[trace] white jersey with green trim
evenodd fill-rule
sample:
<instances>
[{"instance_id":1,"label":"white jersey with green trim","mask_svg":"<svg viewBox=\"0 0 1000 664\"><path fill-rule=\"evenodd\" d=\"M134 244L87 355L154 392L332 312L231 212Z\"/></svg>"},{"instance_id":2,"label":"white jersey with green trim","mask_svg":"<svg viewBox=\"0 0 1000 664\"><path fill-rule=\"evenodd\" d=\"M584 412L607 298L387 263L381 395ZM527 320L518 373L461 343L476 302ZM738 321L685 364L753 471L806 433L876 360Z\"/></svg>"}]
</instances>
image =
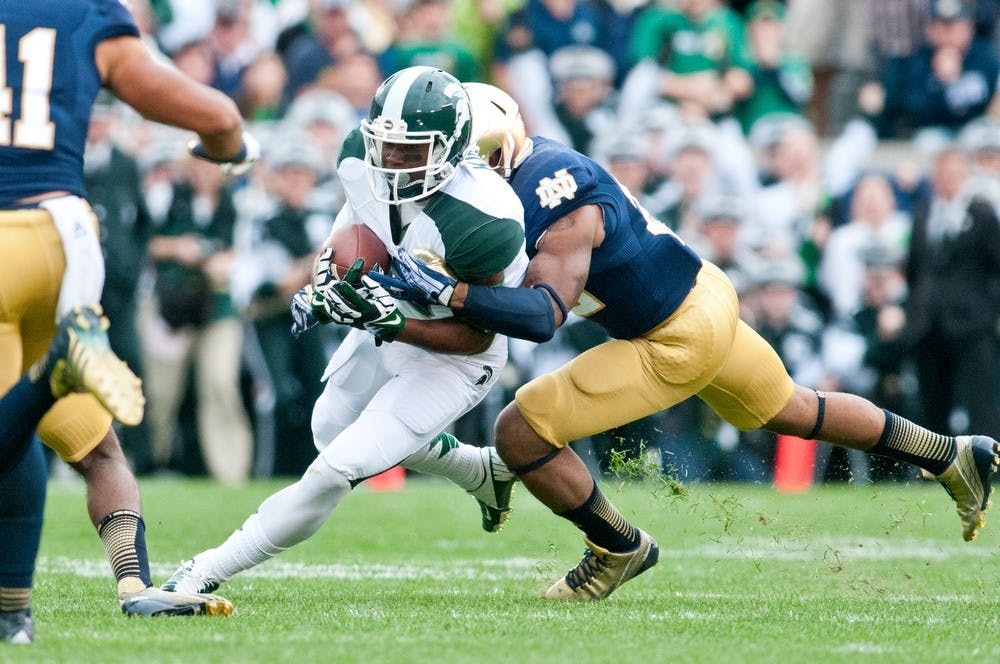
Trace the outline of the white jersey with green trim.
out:
<instances>
[{"instance_id":1,"label":"white jersey with green trim","mask_svg":"<svg viewBox=\"0 0 1000 664\"><path fill-rule=\"evenodd\" d=\"M386 246L390 256L395 257L400 247L417 256L433 255L442 258L442 267L462 281L477 281L503 272L502 286L516 287L522 284L528 261L524 248L523 207L513 190L476 155L470 153L458 165L454 174L439 190L422 200L407 202L394 206L377 200L371 193L363 160L355 157L341 159L338 170L347 201L336 218L332 232L345 225L363 223L374 231ZM435 319L453 316L450 308L434 305L427 307L399 301L400 310L409 318ZM498 334L488 353L493 354L502 344L505 353L506 339Z\"/></svg>"}]
</instances>

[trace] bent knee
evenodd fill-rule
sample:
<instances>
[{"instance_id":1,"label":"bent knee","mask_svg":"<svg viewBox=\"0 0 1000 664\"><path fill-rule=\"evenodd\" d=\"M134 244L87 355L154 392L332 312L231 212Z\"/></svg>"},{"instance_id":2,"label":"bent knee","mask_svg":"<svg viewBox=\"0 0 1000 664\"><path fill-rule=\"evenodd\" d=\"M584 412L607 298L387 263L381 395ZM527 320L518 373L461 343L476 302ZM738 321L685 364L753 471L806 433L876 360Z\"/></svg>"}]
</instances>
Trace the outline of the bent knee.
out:
<instances>
[{"instance_id":1,"label":"bent knee","mask_svg":"<svg viewBox=\"0 0 1000 664\"><path fill-rule=\"evenodd\" d=\"M552 452L557 448L540 437L531 427L518 408L516 403L510 403L501 413L498 417L495 426L496 449L501 458L510 467L521 466Z\"/></svg>"},{"instance_id":2,"label":"bent knee","mask_svg":"<svg viewBox=\"0 0 1000 664\"><path fill-rule=\"evenodd\" d=\"M87 454L77 461L71 463L72 468L85 475L87 470L95 465L105 463L119 463L128 464L118 439L113 429L109 427L103 438Z\"/></svg>"}]
</instances>

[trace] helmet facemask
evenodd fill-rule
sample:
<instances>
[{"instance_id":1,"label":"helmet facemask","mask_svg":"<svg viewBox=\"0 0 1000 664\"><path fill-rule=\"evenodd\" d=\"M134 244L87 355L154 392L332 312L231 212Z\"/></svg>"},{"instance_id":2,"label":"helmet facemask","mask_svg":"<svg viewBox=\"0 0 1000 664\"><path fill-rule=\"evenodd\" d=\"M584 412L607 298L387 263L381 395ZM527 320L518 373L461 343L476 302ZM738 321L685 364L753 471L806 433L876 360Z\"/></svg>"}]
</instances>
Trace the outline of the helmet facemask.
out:
<instances>
[{"instance_id":1,"label":"helmet facemask","mask_svg":"<svg viewBox=\"0 0 1000 664\"><path fill-rule=\"evenodd\" d=\"M376 199L391 204L420 200L436 192L450 179L469 144L471 121L467 96L456 79L446 72L427 67L412 67L399 72L387 80L376 94L369 119L363 120L360 129L365 142L365 162L369 184Z\"/></svg>"}]
</instances>

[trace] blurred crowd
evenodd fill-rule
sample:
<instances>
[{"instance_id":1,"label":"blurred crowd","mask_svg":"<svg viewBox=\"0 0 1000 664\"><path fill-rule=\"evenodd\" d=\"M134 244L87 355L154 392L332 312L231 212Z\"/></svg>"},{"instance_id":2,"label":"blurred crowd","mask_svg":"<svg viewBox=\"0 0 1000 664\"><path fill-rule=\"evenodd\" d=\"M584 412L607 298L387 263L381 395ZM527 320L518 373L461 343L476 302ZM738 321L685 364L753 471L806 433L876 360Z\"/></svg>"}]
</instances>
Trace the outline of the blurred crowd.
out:
<instances>
[{"instance_id":1,"label":"blurred crowd","mask_svg":"<svg viewBox=\"0 0 1000 664\"><path fill-rule=\"evenodd\" d=\"M1000 391L996 379L1000 310L1000 25L1000 0L732 0L128 0L149 47L186 73L233 96L264 148L264 160L242 180L225 181L216 166L184 157L184 136L142 120L111 98L98 99L84 160L89 198L102 223L108 270L104 304L112 320L112 345L143 377L148 403L144 425L121 431L124 446L138 472L207 473L225 483L258 476L299 474L313 457L309 416L339 329L320 328L292 339L290 296L309 280L312 260L343 200L334 167L342 138L365 116L378 83L398 69L418 64L442 67L464 81L489 81L509 91L520 103L529 133L553 137L603 162L649 212L728 273L741 295L744 319L775 346L798 384L855 392L937 431L1000 435ZM776 441L766 432L741 433L693 400L624 428L576 444L600 472L609 470L610 449L648 456L683 480L770 480ZM605 339L599 327L575 317L546 345L515 341L501 388L455 427L468 442L489 443L493 417L521 383ZM832 453L820 444L817 477L859 481L915 478L915 470Z\"/></svg>"}]
</instances>

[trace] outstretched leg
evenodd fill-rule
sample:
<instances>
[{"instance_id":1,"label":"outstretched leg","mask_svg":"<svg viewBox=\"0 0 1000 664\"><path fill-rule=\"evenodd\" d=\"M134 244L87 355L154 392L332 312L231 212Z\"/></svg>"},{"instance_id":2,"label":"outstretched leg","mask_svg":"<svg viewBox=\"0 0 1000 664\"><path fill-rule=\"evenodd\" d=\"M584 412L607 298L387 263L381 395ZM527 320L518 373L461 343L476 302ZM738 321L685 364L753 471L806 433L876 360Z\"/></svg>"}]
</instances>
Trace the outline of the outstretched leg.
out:
<instances>
[{"instance_id":1,"label":"outstretched leg","mask_svg":"<svg viewBox=\"0 0 1000 664\"><path fill-rule=\"evenodd\" d=\"M1000 443L986 436L949 436L933 432L893 413L879 408L866 399L846 393L826 393L796 386L790 401L764 428L777 433L821 439L838 445L918 465L936 478L957 503L957 509L962 521L964 539L971 542L985 522L985 514L990 506L991 483L1000 465Z\"/></svg>"}]
</instances>

